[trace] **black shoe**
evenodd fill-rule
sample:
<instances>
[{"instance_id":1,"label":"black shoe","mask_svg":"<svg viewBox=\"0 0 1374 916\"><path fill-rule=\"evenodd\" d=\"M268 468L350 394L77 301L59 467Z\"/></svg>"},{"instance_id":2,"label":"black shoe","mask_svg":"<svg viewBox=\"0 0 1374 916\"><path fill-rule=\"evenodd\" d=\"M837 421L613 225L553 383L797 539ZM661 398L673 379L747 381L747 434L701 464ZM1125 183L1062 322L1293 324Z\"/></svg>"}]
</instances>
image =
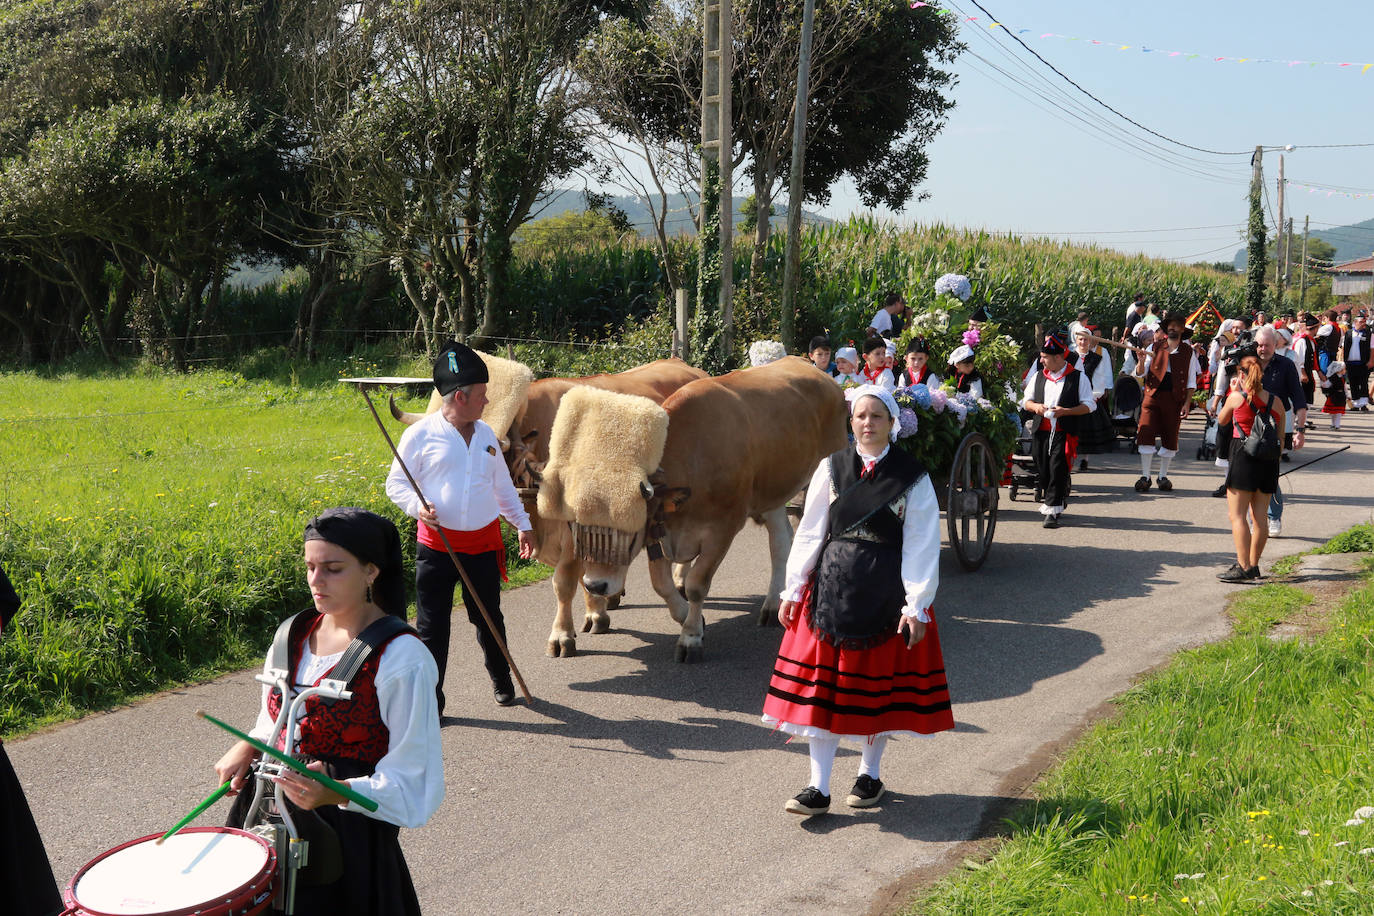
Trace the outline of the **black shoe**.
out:
<instances>
[{"instance_id":1,"label":"black shoe","mask_svg":"<svg viewBox=\"0 0 1374 916\"><path fill-rule=\"evenodd\" d=\"M1079 470L1083 471L1088 469L1088 463L1086 459L1079 459Z\"/></svg>"},{"instance_id":2,"label":"black shoe","mask_svg":"<svg viewBox=\"0 0 1374 916\"><path fill-rule=\"evenodd\" d=\"M1281 455L1281 460L1284 462L1291 462L1291 457L1288 452L1283 452Z\"/></svg>"},{"instance_id":3,"label":"black shoe","mask_svg":"<svg viewBox=\"0 0 1374 916\"><path fill-rule=\"evenodd\" d=\"M1045 519L1042 525L1043 528L1048 529L1056 529L1060 527L1057 515L1048 515Z\"/></svg>"},{"instance_id":4,"label":"black shoe","mask_svg":"<svg viewBox=\"0 0 1374 916\"><path fill-rule=\"evenodd\" d=\"M1227 491L1226 483L1223 483L1214 490L1211 495L1217 498L1225 498Z\"/></svg>"},{"instance_id":5,"label":"black shoe","mask_svg":"<svg viewBox=\"0 0 1374 916\"><path fill-rule=\"evenodd\" d=\"M791 813L806 816L812 816L827 813L831 802L830 796L821 794L817 788L809 786L785 804L785 810Z\"/></svg>"},{"instance_id":6,"label":"black shoe","mask_svg":"<svg viewBox=\"0 0 1374 916\"><path fill-rule=\"evenodd\" d=\"M1258 582L1264 578L1258 566L1253 566L1245 570L1246 581Z\"/></svg>"},{"instance_id":7,"label":"black shoe","mask_svg":"<svg viewBox=\"0 0 1374 916\"><path fill-rule=\"evenodd\" d=\"M1158 479L1158 487L1160 491L1165 492L1172 491L1173 487L1171 480L1166 476L1160 476Z\"/></svg>"},{"instance_id":8,"label":"black shoe","mask_svg":"<svg viewBox=\"0 0 1374 916\"><path fill-rule=\"evenodd\" d=\"M860 774L857 779L851 791L846 800L847 805L854 808L866 808L876 806L885 793L885 788L882 782L866 774Z\"/></svg>"},{"instance_id":9,"label":"black shoe","mask_svg":"<svg viewBox=\"0 0 1374 916\"><path fill-rule=\"evenodd\" d=\"M445 696L442 689L436 689L438 714L440 718L442 718L445 706Z\"/></svg>"},{"instance_id":10,"label":"black shoe","mask_svg":"<svg viewBox=\"0 0 1374 916\"><path fill-rule=\"evenodd\" d=\"M1134 487L1137 492L1144 493L1148 491L1151 486L1151 482L1150 478L1146 476L1142 476L1135 482Z\"/></svg>"},{"instance_id":11,"label":"black shoe","mask_svg":"<svg viewBox=\"0 0 1374 916\"><path fill-rule=\"evenodd\" d=\"M515 693L513 684L508 676L503 682L494 683L494 695L496 703L501 706L510 706L514 704L515 700Z\"/></svg>"},{"instance_id":12,"label":"black shoe","mask_svg":"<svg viewBox=\"0 0 1374 916\"><path fill-rule=\"evenodd\" d=\"M1234 583L1245 582L1250 578L1248 571L1239 564L1237 563L1231 565L1225 572L1218 574L1218 579L1225 582Z\"/></svg>"}]
</instances>

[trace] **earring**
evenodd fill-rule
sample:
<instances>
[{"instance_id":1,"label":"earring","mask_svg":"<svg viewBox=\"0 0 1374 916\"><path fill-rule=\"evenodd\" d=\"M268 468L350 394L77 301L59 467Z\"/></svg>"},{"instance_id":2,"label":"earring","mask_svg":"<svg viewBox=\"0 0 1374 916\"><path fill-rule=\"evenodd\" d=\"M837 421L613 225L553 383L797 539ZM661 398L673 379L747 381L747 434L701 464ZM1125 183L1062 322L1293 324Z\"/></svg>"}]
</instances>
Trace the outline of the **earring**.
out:
<instances>
[{"instance_id":1,"label":"earring","mask_svg":"<svg viewBox=\"0 0 1374 916\"><path fill-rule=\"evenodd\" d=\"M367 603L370 604L374 603L372 584L370 581L366 588L365 598Z\"/></svg>"}]
</instances>

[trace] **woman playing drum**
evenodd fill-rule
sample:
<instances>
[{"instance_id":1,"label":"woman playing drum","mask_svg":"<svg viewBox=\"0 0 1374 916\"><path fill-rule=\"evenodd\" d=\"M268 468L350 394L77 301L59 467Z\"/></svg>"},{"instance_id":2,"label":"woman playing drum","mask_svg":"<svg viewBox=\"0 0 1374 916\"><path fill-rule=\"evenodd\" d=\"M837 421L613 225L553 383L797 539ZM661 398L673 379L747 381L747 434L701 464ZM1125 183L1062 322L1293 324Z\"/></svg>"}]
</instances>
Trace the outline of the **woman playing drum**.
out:
<instances>
[{"instance_id":1,"label":"woman playing drum","mask_svg":"<svg viewBox=\"0 0 1374 916\"><path fill-rule=\"evenodd\" d=\"M437 670L432 657L409 627L392 627L390 637L376 646L350 683L353 699L328 702L315 696L305 699L295 755L379 803L372 815L323 785L288 771L277 777L277 804L284 804L304 834L313 826L311 811L338 836L342 867L340 878L321 886L304 870L294 898L296 915L353 913L383 916L420 913L418 901L398 840L399 827L421 826L435 813L444 795L436 697ZM399 535L391 521L364 509L329 509L306 525L304 548L306 575L315 605L279 629L278 640L286 639L292 682L297 690L328 678L347 647L365 631L392 614L404 621L405 603ZM256 752L248 742L238 742L214 765L218 781L232 780L232 792L241 790ZM274 688L266 688L253 737L283 745L284 737L272 735L282 699ZM241 793L230 816L230 826L242 826L252 791Z\"/></svg>"}]
</instances>

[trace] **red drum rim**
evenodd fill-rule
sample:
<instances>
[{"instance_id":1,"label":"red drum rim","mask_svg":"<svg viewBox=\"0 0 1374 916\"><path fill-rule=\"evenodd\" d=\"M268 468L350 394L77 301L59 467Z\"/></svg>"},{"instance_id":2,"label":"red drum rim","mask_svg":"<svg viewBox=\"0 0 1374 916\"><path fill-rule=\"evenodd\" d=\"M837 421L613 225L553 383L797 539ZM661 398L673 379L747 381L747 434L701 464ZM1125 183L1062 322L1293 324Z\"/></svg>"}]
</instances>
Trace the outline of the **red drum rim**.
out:
<instances>
[{"instance_id":1,"label":"red drum rim","mask_svg":"<svg viewBox=\"0 0 1374 916\"><path fill-rule=\"evenodd\" d=\"M264 911L270 903L277 875L277 853L272 844L256 834L236 828L205 826L184 828L176 835L205 833L245 837L262 846L267 854L266 862L256 875L230 893L204 902L168 910L146 911L140 916L254 916ZM123 916L120 914L92 908L76 899L76 887L89 871L101 862L122 851L141 844L157 840L162 834L156 833L125 842L107 850L85 864L68 883L62 896L67 907L60 916Z\"/></svg>"}]
</instances>

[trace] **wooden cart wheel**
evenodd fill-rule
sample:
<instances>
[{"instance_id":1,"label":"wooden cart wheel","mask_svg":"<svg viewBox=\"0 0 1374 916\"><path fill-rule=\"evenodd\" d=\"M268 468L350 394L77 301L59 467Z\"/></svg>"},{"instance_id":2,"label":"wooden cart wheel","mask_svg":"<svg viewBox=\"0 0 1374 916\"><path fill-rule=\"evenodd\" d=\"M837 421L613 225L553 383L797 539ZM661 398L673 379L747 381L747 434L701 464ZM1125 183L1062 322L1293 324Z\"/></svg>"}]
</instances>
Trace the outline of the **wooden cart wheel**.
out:
<instances>
[{"instance_id":1,"label":"wooden cart wheel","mask_svg":"<svg viewBox=\"0 0 1374 916\"><path fill-rule=\"evenodd\" d=\"M970 433L960 442L952 463L947 487L946 517L949 540L961 565L968 571L975 571L983 565L991 548L996 522L1002 464L994 454L987 438L979 433Z\"/></svg>"}]
</instances>

